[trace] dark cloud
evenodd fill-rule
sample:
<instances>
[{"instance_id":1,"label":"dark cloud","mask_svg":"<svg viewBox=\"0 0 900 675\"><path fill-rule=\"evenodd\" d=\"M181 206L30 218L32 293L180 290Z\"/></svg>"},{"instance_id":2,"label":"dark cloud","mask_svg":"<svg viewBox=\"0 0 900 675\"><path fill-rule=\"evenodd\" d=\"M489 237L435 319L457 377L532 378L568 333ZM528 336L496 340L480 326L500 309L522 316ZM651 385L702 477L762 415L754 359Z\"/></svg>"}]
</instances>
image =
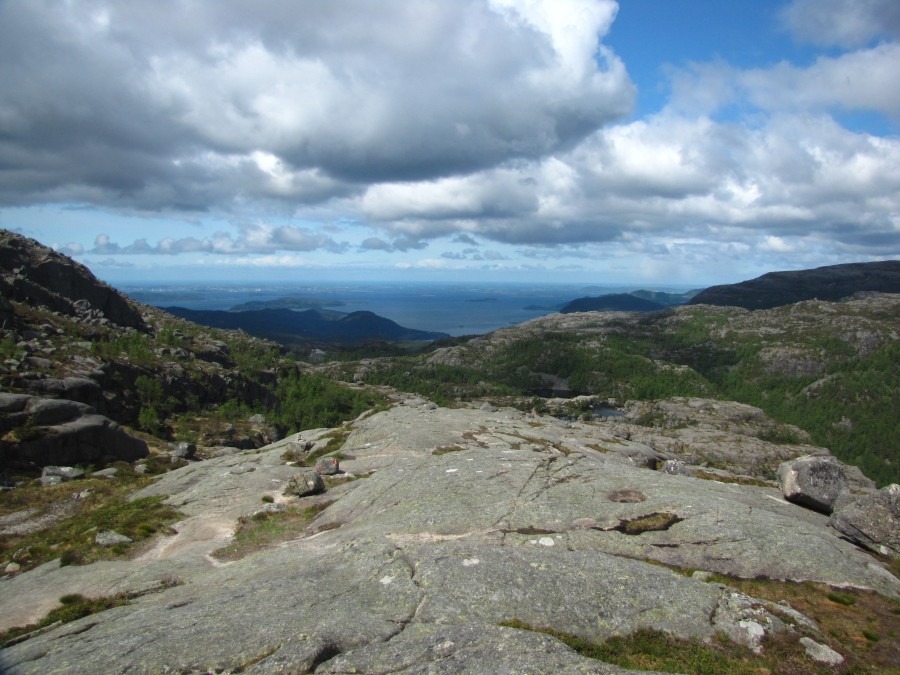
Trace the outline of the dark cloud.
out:
<instances>
[{"instance_id":1,"label":"dark cloud","mask_svg":"<svg viewBox=\"0 0 900 675\"><path fill-rule=\"evenodd\" d=\"M338 242L322 234L293 226L272 226L260 224L242 226L237 237L220 231L208 238L200 239L192 237L178 238L163 238L153 246L145 239L139 239L130 244L124 246L112 241L108 234L101 234L96 237L94 246L88 253L102 255L172 255L201 252L229 255L262 254L282 251L305 252L323 250L335 253L346 252L350 246L345 242Z\"/></svg>"},{"instance_id":2,"label":"dark cloud","mask_svg":"<svg viewBox=\"0 0 900 675\"><path fill-rule=\"evenodd\" d=\"M78 3L0 3L0 166L6 167L0 200L10 205L49 200L157 210L207 210L229 208L235 200L282 200L311 204L354 193L361 184L391 180L418 180L486 168L517 158L537 158L566 147L628 112L635 93L622 65L608 50L596 61L597 41L608 28L616 9L610 0L565 0L554 11L580 17L569 25L549 20L528 3L480 0L410 3L403 0L322 2L269 0L251 5L235 0L201 3L166 0L122 3L88 0Z\"/></svg>"}]
</instances>

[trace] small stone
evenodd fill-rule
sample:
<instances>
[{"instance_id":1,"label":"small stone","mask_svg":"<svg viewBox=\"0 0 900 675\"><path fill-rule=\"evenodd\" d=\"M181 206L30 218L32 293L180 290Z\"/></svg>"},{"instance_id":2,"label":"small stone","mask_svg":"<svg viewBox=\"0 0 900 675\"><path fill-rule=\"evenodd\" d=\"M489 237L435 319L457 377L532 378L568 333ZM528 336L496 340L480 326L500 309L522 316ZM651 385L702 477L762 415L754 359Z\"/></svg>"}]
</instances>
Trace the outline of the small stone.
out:
<instances>
[{"instance_id":1,"label":"small stone","mask_svg":"<svg viewBox=\"0 0 900 675\"><path fill-rule=\"evenodd\" d=\"M834 650L807 637L801 637L799 641L803 646L808 656L815 661L828 665L835 666L844 663L844 657Z\"/></svg>"},{"instance_id":2,"label":"small stone","mask_svg":"<svg viewBox=\"0 0 900 675\"><path fill-rule=\"evenodd\" d=\"M130 543L134 540L117 532L110 530L100 530L95 537L95 542L98 546L105 547L111 547L120 544L125 544Z\"/></svg>"},{"instance_id":3,"label":"small stone","mask_svg":"<svg viewBox=\"0 0 900 675\"><path fill-rule=\"evenodd\" d=\"M665 461L661 469L662 472L669 475L677 475L690 476L694 474L681 460L675 459L672 459Z\"/></svg>"},{"instance_id":4,"label":"small stone","mask_svg":"<svg viewBox=\"0 0 900 675\"><path fill-rule=\"evenodd\" d=\"M700 581L707 582L713 577L713 573L705 570L697 570L692 573L691 578L696 579Z\"/></svg>"},{"instance_id":5,"label":"small stone","mask_svg":"<svg viewBox=\"0 0 900 675\"><path fill-rule=\"evenodd\" d=\"M60 476L43 476L40 478L40 482L43 487L53 486L64 482Z\"/></svg>"},{"instance_id":6,"label":"small stone","mask_svg":"<svg viewBox=\"0 0 900 675\"><path fill-rule=\"evenodd\" d=\"M286 508L285 504L281 503L265 503L256 509L251 515L254 516L261 514L271 514L284 512Z\"/></svg>"},{"instance_id":7,"label":"small stone","mask_svg":"<svg viewBox=\"0 0 900 675\"><path fill-rule=\"evenodd\" d=\"M98 478L96 477L114 479L118 472L118 469L114 467L109 467L104 469L93 472L91 475L92 478Z\"/></svg>"},{"instance_id":8,"label":"small stone","mask_svg":"<svg viewBox=\"0 0 900 675\"><path fill-rule=\"evenodd\" d=\"M137 464L134 468L135 473L139 475L144 475L148 472L148 468L146 464Z\"/></svg>"},{"instance_id":9,"label":"small stone","mask_svg":"<svg viewBox=\"0 0 900 675\"><path fill-rule=\"evenodd\" d=\"M14 574L18 572L21 568L19 564L15 562L10 562L6 564L4 569L4 573L9 574Z\"/></svg>"}]
</instances>

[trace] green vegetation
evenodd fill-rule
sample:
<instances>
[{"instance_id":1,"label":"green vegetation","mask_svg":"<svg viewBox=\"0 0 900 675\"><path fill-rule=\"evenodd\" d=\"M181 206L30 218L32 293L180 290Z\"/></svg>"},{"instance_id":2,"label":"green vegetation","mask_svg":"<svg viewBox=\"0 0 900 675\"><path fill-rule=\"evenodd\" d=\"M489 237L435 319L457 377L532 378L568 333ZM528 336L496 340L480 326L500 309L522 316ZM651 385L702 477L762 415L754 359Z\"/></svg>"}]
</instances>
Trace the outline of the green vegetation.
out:
<instances>
[{"instance_id":1,"label":"green vegetation","mask_svg":"<svg viewBox=\"0 0 900 675\"><path fill-rule=\"evenodd\" d=\"M820 635L809 635L819 643L832 641L832 648L837 644L846 661L846 668L841 672L864 673L900 673L899 661L900 647L896 638L900 633L900 601L870 591L848 588L837 589L824 584L808 582L799 583L766 579L742 579L715 574L708 581L715 583L722 583L750 596L786 605L813 620L821 631ZM882 636L891 636L892 639L879 640Z\"/></svg>"},{"instance_id":2,"label":"green vegetation","mask_svg":"<svg viewBox=\"0 0 900 675\"><path fill-rule=\"evenodd\" d=\"M167 533L170 524L182 517L176 509L163 503L164 497L153 497L131 500L126 497L137 488L147 483L150 479L87 479L46 487L35 484L0 493L0 516L13 512L26 506L48 514L60 514L59 519L29 534L0 536L0 559L12 560L20 564L23 571L59 557L63 564L81 564L122 555L157 533ZM102 548L95 543L95 537L100 530L113 530L132 539L134 543Z\"/></svg>"},{"instance_id":3,"label":"green vegetation","mask_svg":"<svg viewBox=\"0 0 900 675\"><path fill-rule=\"evenodd\" d=\"M269 547L277 543L299 537L308 523L328 505L319 504L301 508L289 507L282 511L263 511L251 516L240 517L232 542L226 546L213 552L212 555L222 560L237 560L263 548Z\"/></svg>"},{"instance_id":4,"label":"green vegetation","mask_svg":"<svg viewBox=\"0 0 900 675\"><path fill-rule=\"evenodd\" d=\"M278 407L275 421L289 434L305 429L337 426L346 420L354 419L367 410L384 402L383 398L368 390L351 389L317 374L301 374L293 370L287 377L282 379L277 388Z\"/></svg>"},{"instance_id":5,"label":"green vegetation","mask_svg":"<svg viewBox=\"0 0 900 675\"><path fill-rule=\"evenodd\" d=\"M900 481L898 453L900 394L900 342L891 336L898 332L897 317L873 307L856 308L838 304L830 320L823 321L816 306L801 305L752 314L731 308L687 307L631 319L607 320L600 326L584 326L568 331L516 332L457 345L453 365L431 363L428 354L387 359L366 369L366 381L420 394L442 405L479 398L515 400L524 409L543 409L532 396L553 396L556 390L628 400L694 396L733 400L758 407L775 420L809 432L812 444L829 448L839 459L858 466L880 485ZM782 428L761 439L772 443L797 444L803 440ZM854 347L858 319L866 326L866 348ZM666 421L652 415L637 421L651 427Z\"/></svg>"},{"instance_id":6,"label":"green vegetation","mask_svg":"<svg viewBox=\"0 0 900 675\"><path fill-rule=\"evenodd\" d=\"M63 624L128 603L129 598L125 594L96 598L88 598L79 594L70 594L59 598L61 606L51 611L40 622L21 627L15 627L0 633L0 647L6 647L16 643L18 638L55 624Z\"/></svg>"},{"instance_id":7,"label":"green vegetation","mask_svg":"<svg viewBox=\"0 0 900 675\"><path fill-rule=\"evenodd\" d=\"M710 675L758 675L762 672L778 674L797 673L829 673L834 671L818 665L807 657L796 636L769 638L764 642L764 652L758 656L748 648L732 642L724 635L717 635L710 642L682 639L651 628L643 628L625 636L613 636L599 644L572 634L545 627L537 627L516 619L499 624L507 627L538 632L556 638L583 656L628 669Z\"/></svg>"}]
</instances>

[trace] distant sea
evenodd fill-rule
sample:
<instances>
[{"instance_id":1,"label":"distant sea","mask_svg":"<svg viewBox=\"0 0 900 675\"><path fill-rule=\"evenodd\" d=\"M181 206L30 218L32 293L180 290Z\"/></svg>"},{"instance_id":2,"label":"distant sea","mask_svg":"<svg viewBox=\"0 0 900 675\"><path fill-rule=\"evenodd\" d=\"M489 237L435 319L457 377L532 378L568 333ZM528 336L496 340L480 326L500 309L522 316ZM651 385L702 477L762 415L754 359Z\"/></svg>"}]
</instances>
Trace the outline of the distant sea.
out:
<instances>
[{"instance_id":1,"label":"distant sea","mask_svg":"<svg viewBox=\"0 0 900 675\"><path fill-rule=\"evenodd\" d=\"M339 312L369 311L409 328L442 332L455 336L485 333L558 311L566 303L579 297L625 292L638 288L606 285L445 284L396 284L364 283L226 285L218 284L169 284L119 285L120 290L142 303L160 307L177 306L192 309L228 310L248 302L266 302L286 297L297 298Z\"/></svg>"}]
</instances>

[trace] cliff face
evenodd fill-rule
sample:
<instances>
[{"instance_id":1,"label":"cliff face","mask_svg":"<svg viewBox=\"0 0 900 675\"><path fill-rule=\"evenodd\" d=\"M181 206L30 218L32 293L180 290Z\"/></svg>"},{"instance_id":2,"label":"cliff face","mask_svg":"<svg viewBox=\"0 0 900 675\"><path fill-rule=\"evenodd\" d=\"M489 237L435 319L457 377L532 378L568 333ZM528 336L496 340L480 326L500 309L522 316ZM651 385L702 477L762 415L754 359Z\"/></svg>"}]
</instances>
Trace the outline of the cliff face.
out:
<instances>
[{"instance_id":1,"label":"cliff face","mask_svg":"<svg viewBox=\"0 0 900 675\"><path fill-rule=\"evenodd\" d=\"M63 314L88 320L93 319L99 323L144 330L145 325L140 313L127 299L110 286L96 279L87 268L33 240L5 230L0 231L0 292L8 300L32 303Z\"/></svg>"},{"instance_id":2,"label":"cliff face","mask_svg":"<svg viewBox=\"0 0 900 675\"><path fill-rule=\"evenodd\" d=\"M198 414L205 406L233 402L271 402L275 374L269 367L276 363L282 349L272 343L242 334L205 330L133 301L94 277L87 268L35 241L7 231L0 231L0 412L0 471L15 470L35 471L48 464L96 464L135 456L135 443L118 424L138 426L141 413L159 416L160 429L166 415L190 411ZM242 432L219 438L232 445L260 445L273 439ZM271 356L263 368L236 364L246 354ZM40 410L70 411L69 417L47 418Z\"/></svg>"},{"instance_id":3,"label":"cliff face","mask_svg":"<svg viewBox=\"0 0 900 675\"><path fill-rule=\"evenodd\" d=\"M692 298L688 304L702 304L740 307L752 310L767 309L808 300L837 301L861 292L900 293L900 260L868 263L856 263L821 267L809 270L768 273L755 279L736 284L715 286L705 289Z\"/></svg>"}]
</instances>

